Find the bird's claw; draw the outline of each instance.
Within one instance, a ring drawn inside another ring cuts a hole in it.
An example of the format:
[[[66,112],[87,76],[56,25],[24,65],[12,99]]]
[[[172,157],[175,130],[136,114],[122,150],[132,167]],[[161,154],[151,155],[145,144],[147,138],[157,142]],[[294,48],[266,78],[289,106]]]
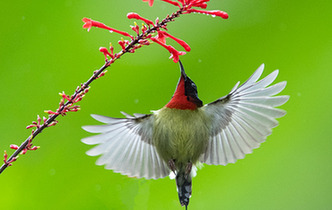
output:
[[[169,160],[168,163],[169,168],[170,168],[175,175],[176,175],[176,168],[174,160]]]
[[[192,169],[192,164],[193,163],[189,162],[186,167],[185,173],[186,179],[190,173]]]

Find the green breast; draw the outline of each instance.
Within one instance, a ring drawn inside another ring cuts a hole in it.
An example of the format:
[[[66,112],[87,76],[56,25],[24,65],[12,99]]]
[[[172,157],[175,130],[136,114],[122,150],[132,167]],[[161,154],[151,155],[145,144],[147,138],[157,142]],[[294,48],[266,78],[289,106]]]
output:
[[[175,160],[176,165],[181,165],[186,164],[189,162],[196,163],[196,162],[200,156],[206,149],[209,137],[209,122],[203,111],[199,109],[195,110],[186,110],[172,109],[164,107],[164,108],[154,112],[155,118],[153,138],[153,142],[161,158],[167,162],[170,160]]]

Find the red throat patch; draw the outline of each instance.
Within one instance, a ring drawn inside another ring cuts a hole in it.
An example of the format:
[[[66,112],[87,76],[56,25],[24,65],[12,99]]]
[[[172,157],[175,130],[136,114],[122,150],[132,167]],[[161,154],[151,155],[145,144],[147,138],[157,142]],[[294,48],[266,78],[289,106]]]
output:
[[[172,98],[168,104],[166,104],[167,109],[168,108],[172,108],[184,110],[188,109],[193,110],[197,109],[197,105],[194,103],[190,101],[188,101],[187,97],[185,94],[184,79],[181,77],[176,90]]]

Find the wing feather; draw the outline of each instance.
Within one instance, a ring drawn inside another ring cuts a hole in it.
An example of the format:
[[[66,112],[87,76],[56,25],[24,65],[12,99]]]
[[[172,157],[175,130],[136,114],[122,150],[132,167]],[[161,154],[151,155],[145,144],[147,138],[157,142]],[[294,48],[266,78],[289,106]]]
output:
[[[91,145],[98,144],[87,152],[88,155],[93,156],[101,155],[96,162],[97,165],[105,165],[105,168],[132,177],[152,179],[162,178],[169,175],[170,171],[167,166],[167,165],[159,156],[154,145],[152,143],[152,127],[154,116],[152,115],[134,114],[134,116],[124,113],[123,113],[127,118],[114,118],[98,115],[92,115],[93,118],[106,124],[102,125],[82,126],[87,131],[93,133],[101,133],[101,134],[84,138],[81,142]]]
[[[250,95],[251,95],[251,97],[268,96],[272,96],[277,94],[281,92],[285,87],[287,83],[288,82],[285,81],[278,83],[274,85],[268,87],[264,89],[260,89],[254,90],[250,92],[242,93],[241,96]]]
[[[238,82],[228,95],[202,107],[212,121],[212,126],[209,143],[205,152],[200,159],[203,163],[218,165],[225,165],[229,163],[234,163],[238,159],[244,158],[246,154],[252,153],[253,149],[259,147],[260,143],[264,142],[267,136],[271,134],[273,128],[279,124],[276,118],[280,118],[287,113],[283,110],[274,107],[279,106],[287,102],[290,96],[274,96],[282,91],[286,87],[286,82],[282,82],[269,86],[276,78],[279,72],[277,69],[264,78],[258,81],[263,72],[264,64],[262,64],[247,81],[238,87]]]

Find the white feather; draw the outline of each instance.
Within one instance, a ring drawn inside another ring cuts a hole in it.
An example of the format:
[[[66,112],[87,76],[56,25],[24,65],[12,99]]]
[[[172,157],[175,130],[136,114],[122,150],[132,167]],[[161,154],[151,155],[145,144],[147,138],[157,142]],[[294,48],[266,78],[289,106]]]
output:
[[[92,115],[93,118],[108,124],[89,126],[83,126],[83,129],[93,133],[102,133],[99,135],[93,136],[82,139],[82,142],[89,144],[99,144],[88,151],[87,154],[92,156],[101,155],[95,164],[100,165],[105,165],[105,169],[110,169],[116,172],[133,177],[151,179],[156,179],[168,176],[170,171],[166,163],[162,161],[157,152],[155,146],[151,143],[152,131],[153,115],[149,115],[135,114],[134,117],[123,112],[123,114],[128,118],[113,118],[97,115]]]
[[[274,96],[282,91],[286,87],[286,82],[281,82],[268,87],[276,78],[279,71],[277,70],[273,72],[261,80],[257,82],[262,73],[264,68],[264,64],[262,64],[247,81],[237,88],[238,83],[227,96],[221,98],[214,102],[202,107],[206,113],[212,120],[212,128],[209,143],[205,153],[201,156],[200,161],[207,164],[221,165],[225,165],[229,163],[233,163],[238,159],[244,158],[245,154],[252,153],[253,149],[259,147],[260,143],[264,142],[267,136],[271,134],[272,128],[277,126],[279,122],[275,119],[284,116],[286,111],[274,108],[283,104],[289,99],[289,96]]]

